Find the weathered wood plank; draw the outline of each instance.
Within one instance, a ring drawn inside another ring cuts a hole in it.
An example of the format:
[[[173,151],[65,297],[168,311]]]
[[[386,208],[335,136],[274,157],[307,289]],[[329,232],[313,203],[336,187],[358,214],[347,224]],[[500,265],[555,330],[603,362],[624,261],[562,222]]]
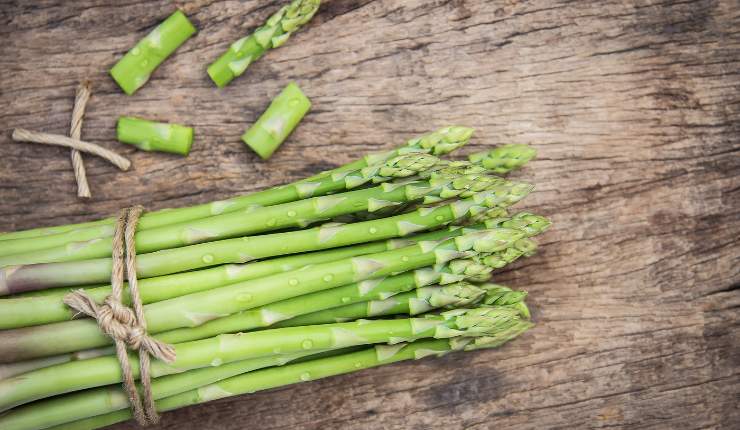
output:
[[[0,125],[0,231],[91,219],[136,202],[152,209],[203,202],[298,178],[443,124],[459,123],[477,126],[477,137],[470,151],[502,142],[532,143],[542,155],[517,176],[536,182],[538,189],[523,206],[552,217],[556,227],[543,238],[541,254],[496,277],[499,281],[530,290],[537,328],[503,349],[401,364],[167,413],[160,428],[321,428],[596,428],[735,428],[739,427],[740,299],[740,16],[733,0],[566,2],[531,2],[475,0],[431,1],[326,1],[315,21],[281,49],[270,53],[226,89],[217,91],[204,74],[205,65],[232,41],[253,28],[279,6],[280,1],[179,1],[201,31],[157,71],[151,82],[134,97],[124,97],[105,73],[121,54],[174,8],[170,2],[83,1],[0,2]],[[9,143],[9,128],[18,127],[63,133],[67,130],[76,83],[87,76],[95,85],[82,132],[85,139],[125,153],[135,164],[132,172],[122,173],[95,158],[85,157],[94,199],[80,203],[74,196],[74,181],[67,150]],[[237,138],[290,79],[296,80],[314,101],[314,108],[292,137],[268,163],[260,162]],[[125,113],[194,125],[197,138],[189,158],[139,152],[114,142],[114,120]]]

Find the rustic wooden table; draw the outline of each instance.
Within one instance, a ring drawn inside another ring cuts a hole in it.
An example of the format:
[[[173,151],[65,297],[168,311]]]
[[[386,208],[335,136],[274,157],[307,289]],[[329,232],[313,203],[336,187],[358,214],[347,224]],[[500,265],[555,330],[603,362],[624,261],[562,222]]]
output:
[[[204,66],[236,39],[260,23],[284,1],[176,1],[201,30],[155,73],[151,82],[131,98],[123,95],[106,73],[118,58],[176,6],[170,1],[0,1],[0,231],[95,219],[137,202],[153,209],[204,202],[285,182],[350,160],[367,151],[391,147],[409,137],[451,122],[478,128],[470,151],[505,142],[530,143],[541,156],[517,176],[537,183],[537,190],[522,206],[552,217],[556,226],[541,239],[542,253],[497,276],[497,280],[529,290],[537,328],[503,349],[400,364],[166,413],[160,427],[177,429],[576,428],[606,427],[679,429],[740,427],[740,316],[740,136],[740,17],[736,0],[586,2],[489,0],[327,1],[311,24],[280,49],[270,53],[226,89],[217,90],[205,75]],[[11,127],[67,133],[75,87],[83,77],[93,80],[93,93],[83,127],[83,138],[126,154],[135,166],[126,174],[93,157],[85,156],[93,197],[88,203],[77,199],[68,150],[9,142]],[[239,141],[240,135],[289,80],[297,80],[315,105],[293,136],[269,162],[262,162]],[[197,139],[188,158],[140,152],[114,141],[115,118],[124,114],[194,125]]]

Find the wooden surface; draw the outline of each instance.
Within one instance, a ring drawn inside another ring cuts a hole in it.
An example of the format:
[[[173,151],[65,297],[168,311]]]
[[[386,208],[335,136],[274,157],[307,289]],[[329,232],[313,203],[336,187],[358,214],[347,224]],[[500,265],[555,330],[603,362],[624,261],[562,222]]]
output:
[[[230,43],[263,21],[282,1],[177,1],[201,30],[155,73],[152,80],[133,97],[125,97],[105,73],[120,56],[175,7],[168,1],[0,1],[0,231],[94,219],[136,202],[152,209],[204,202],[297,179],[450,122],[478,128],[470,151],[505,142],[533,144],[541,156],[517,176],[535,182],[538,190],[522,206],[552,217],[556,226],[541,239],[542,253],[497,276],[498,280],[530,291],[537,328],[503,349],[407,363],[217,402],[164,415],[162,429],[333,429],[642,428],[681,429],[740,428],[740,293],[740,3],[728,0],[566,2],[495,0],[326,1],[313,23],[278,50],[272,51],[224,90],[216,90],[203,69]],[[89,202],[78,201],[67,150],[9,142],[11,127],[66,133],[76,86],[83,77],[93,80],[93,93],[83,127],[83,138],[126,154],[135,166],[126,174],[89,155],[85,158],[94,198]],[[296,79],[315,104],[294,135],[269,162],[261,162],[238,138],[286,83]],[[114,141],[115,118],[124,114],[194,125],[197,138],[189,158],[140,152]]]

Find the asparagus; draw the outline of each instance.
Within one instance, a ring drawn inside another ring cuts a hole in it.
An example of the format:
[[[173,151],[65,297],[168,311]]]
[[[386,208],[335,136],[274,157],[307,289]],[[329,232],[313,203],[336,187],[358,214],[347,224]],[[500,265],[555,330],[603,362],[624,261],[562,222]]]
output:
[[[285,300],[211,321],[195,328],[171,330],[154,336],[159,340],[170,343],[175,343],[200,339],[223,333],[242,331],[254,328],[264,327],[277,321],[276,326],[294,326],[293,321],[302,321],[300,317],[292,318],[285,324],[280,325],[280,320],[295,315],[300,315],[321,309],[344,305],[358,301],[384,298],[397,293],[434,282],[444,284],[465,279],[485,281],[494,268],[500,268],[522,255],[530,255],[536,246],[532,240],[522,239],[514,243],[513,250],[508,248],[484,258],[473,257],[465,260],[456,260],[440,266],[425,268],[383,279],[370,280],[305,295]],[[109,347],[94,349],[13,363],[0,366],[0,379],[20,373],[60,363],[111,354],[115,351]],[[448,232],[435,232],[415,237],[416,242],[424,237],[428,240],[443,238],[442,233],[446,236],[453,237],[464,230],[457,228]],[[63,325],[57,332],[63,332]],[[53,338],[59,340],[58,335]],[[45,339],[36,339],[41,342]]]
[[[504,250],[526,235],[524,231],[500,227],[491,229],[471,232],[440,242],[422,242],[394,250],[309,266],[301,269],[234,284],[219,288],[146,305],[144,311],[149,333],[157,333],[183,327],[195,327],[214,319],[282,300],[361,281],[473,256],[479,253],[489,253]],[[107,344],[110,340],[99,329],[94,321],[86,319],[35,327],[30,327],[0,332],[0,362],[11,362],[91,348]]]
[[[117,139],[121,142],[131,144],[145,151],[156,151],[167,152],[188,156],[193,140],[193,129],[182,125],[161,123],[130,117],[119,117],[117,124]]]
[[[264,207],[251,206],[241,210],[137,232],[136,239],[137,252],[143,253],[235,236],[251,234],[283,228],[299,226],[339,214],[369,209],[377,200],[402,201],[411,197],[420,198],[423,194],[411,196],[404,189],[390,186],[356,190],[331,196],[317,197]],[[339,178],[328,178],[316,184],[302,184],[302,188],[320,189],[321,195],[330,192],[356,188],[369,182],[384,182],[392,179],[414,175],[436,164],[437,158],[427,154],[408,154],[350,173]],[[71,261],[111,256],[111,233],[102,238],[99,231],[93,231],[97,238],[86,241],[77,241],[50,248],[0,257],[0,266]],[[48,239],[36,239],[37,245],[50,243]],[[453,175],[442,171],[441,175],[453,179]],[[417,181],[413,185],[424,186],[427,182]]]
[[[211,268],[143,279],[139,280],[139,292],[143,305],[196,292],[209,290],[230,284],[297,269],[308,265],[338,260],[355,256],[386,251],[424,240],[436,240],[454,237],[464,232],[460,226],[452,226],[445,229],[410,236],[404,239],[392,239],[345,247],[282,257],[261,261],[239,264],[227,264]],[[0,330],[44,324],[69,320],[74,316],[74,312],[62,302],[63,297],[70,292],[70,288],[61,287],[54,289],[28,292],[24,295],[51,291],[55,292],[41,297],[16,297],[0,300]],[[111,292],[110,284],[84,290],[97,302],[102,302]],[[123,298],[125,304],[130,303],[127,288]],[[502,208],[498,213],[506,213]],[[477,229],[485,228],[482,224]]]
[[[499,346],[516,337],[533,326],[531,322],[520,320],[512,324],[506,324],[494,334],[485,338],[427,339],[393,345],[378,345],[361,351],[289,364],[279,367],[274,367],[245,373],[156,401],[157,409],[161,412],[232,396],[348,373],[395,362],[443,355],[453,351],[492,348]],[[90,430],[131,419],[131,414],[120,401],[116,401],[107,396],[111,404],[116,403],[118,411],[99,415],[52,428],[52,430]],[[103,401],[101,393],[99,402]]]
[[[460,282],[448,285],[429,286],[406,292],[381,300],[374,300],[350,304],[297,316],[288,320],[275,323],[271,327],[275,328],[322,324],[351,321],[357,319],[401,314],[412,315],[418,315],[439,308],[449,309],[483,302],[491,305],[510,306],[518,310],[523,318],[530,319],[529,311],[523,303],[526,293],[522,291],[513,291],[507,287],[496,284],[473,285],[467,282]]]
[[[131,95],[147,82],[152,72],[170,55],[181,45],[196,32],[195,28],[181,11],[177,10],[145,37],[120,60],[114,66],[110,71],[112,77],[126,94]]]
[[[388,278],[372,280],[285,300],[211,321],[192,329],[178,329],[158,334],[155,338],[170,343],[174,343],[200,339],[218,334],[263,327],[274,321],[274,316],[298,315],[329,306],[339,306],[359,300],[370,300],[374,298],[383,298],[415,286],[425,285],[434,281],[444,284],[465,279],[485,281],[492,269],[503,267],[503,264],[492,264],[492,256],[481,259],[454,260],[444,265],[422,269]],[[114,350],[108,346],[95,349],[0,365],[0,379],[55,364],[112,354]],[[447,231],[440,231],[414,236],[414,241],[427,240],[437,240],[461,234],[464,230],[456,227]],[[500,254],[499,260],[514,261],[508,249],[495,254]],[[525,249],[526,239],[521,239],[514,244],[514,248]],[[382,245],[392,249],[397,247],[397,239]],[[286,263],[281,269],[299,268],[304,266]],[[409,277],[413,273],[411,281],[405,282]],[[298,257],[288,257],[283,260],[294,259]]]
[[[414,185],[388,185],[389,193],[398,192],[408,197],[415,197],[426,194],[450,198],[457,194],[461,197],[471,197],[434,208],[422,208],[410,213],[388,218],[338,226],[330,224],[310,229],[245,238],[229,239],[139,255],[137,259],[137,273],[140,278],[144,278],[229,263],[241,263],[256,259],[280,255],[324,249],[406,235],[450,223],[484,207],[507,206],[523,198],[531,189],[530,185],[510,182],[494,178],[489,182],[473,180],[435,182],[434,187],[420,190]],[[103,282],[108,278],[111,268],[111,258],[57,263],[11,266],[0,268],[0,295],[53,287],[81,285]],[[374,200],[359,204],[383,208],[388,202]]]
[[[474,163],[480,163],[486,168],[498,174],[503,174],[520,167],[536,156],[536,150],[528,145],[520,144],[508,144],[489,151],[485,151],[469,155],[469,160]]]
[[[291,133],[311,107],[311,102],[303,93],[296,83],[290,82],[271,103],[268,108],[260,117],[255,124],[244,133],[242,140],[263,159],[267,160]]]
[[[396,294],[436,283],[444,284],[467,279],[486,280],[493,269],[486,264],[486,258],[471,258],[454,260],[438,266],[414,270],[385,278],[376,278],[286,299],[210,321],[196,327],[177,329],[158,334],[155,338],[168,343],[177,343],[205,338],[225,333],[241,332],[270,326],[278,322],[288,320],[300,315],[353,303],[386,298]],[[495,254],[507,254],[505,250]]]
[[[278,47],[285,43],[292,33],[296,31],[313,17],[320,5],[320,0],[294,0],[289,4],[283,7],[270,17],[265,24],[257,29],[249,36],[240,39],[233,43],[226,52],[207,68],[207,72],[215,84],[220,88],[224,87],[235,78],[243,74],[249,65],[261,57],[267,50]]]
[[[364,320],[347,323],[282,328],[229,335],[222,335],[212,338],[174,345],[177,359],[168,365],[160,361],[152,362],[150,372],[153,378],[188,370],[277,354],[288,354],[311,350],[325,350],[377,343],[399,343],[430,337],[445,339],[461,336],[489,336],[499,330],[502,324],[518,320],[518,311],[507,307],[482,307],[471,309],[459,309],[421,318],[412,318],[381,320]],[[64,393],[121,382],[121,369],[116,357],[111,356],[61,364],[33,371],[0,382],[0,411],[36,400]],[[138,377],[138,358],[131,356],[133,374]]]
[[[230,212],[256,205],[265,206],[293,201],[313,196],[321,195],[314,184],[306,187],[305,183],[316,183],[318,179],[341,173],[357,170],[386,161],[397,156],[413,152],[421,152],[436,155],[444,155],[466,144],[472,135],[474,129],[457,126],[448,126],[428,134],[411,139],[401,148],[378,155],[370,155],[358,161],[291,184],[225,200],[183,208],[163,210],[145,213],[141,218],[137,227],[139,231],[202,218],[217,214]],[[89,235],[82,237],[85,229],[91,227],[113,226],[116,218],[108,218],[102,220],[0,234],[0,241],[9,240],[26,239],[43,236],[50,236],[72,232],[72,236],[61,243],[93,239],[99,236]],[[0,256],[14,254],[33,249],[23,249],[3,254],[3,250],[9,249],[11,243],[5,243],[0,252]],[[105,230],[108,236],[112,234],[112,227]],[[55,243],[50,246],[59,245]]]
[[[416,152],[427,153],[438,156],[445,155],[454,151],[468,142],[474,131],[472,128],[453,126],[438,129],[435,133],[424,135],[408,140],[405,145],[390,151],[369,154],[355,161],[331,170],[325,171],[311,177],[305,179],[301,182],[310,182],[328,176],[359,169],[391,159],[397,156]]]

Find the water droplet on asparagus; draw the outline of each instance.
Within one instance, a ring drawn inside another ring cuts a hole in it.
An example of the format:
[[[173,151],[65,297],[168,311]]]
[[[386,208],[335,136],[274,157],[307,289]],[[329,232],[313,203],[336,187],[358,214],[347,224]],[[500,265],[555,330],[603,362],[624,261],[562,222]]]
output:
[[[351,298],[349,297],[342,297],[341,300],[343,303],[347,303],[350,302]]]
[[[409,257],[407,256],[402,256],[401,260],[404,262],[408,262],[409,261]]]
[[[273,219],[269,219],[266,224],[271,227],[276,225],[276,221],[273,217]]]
[[[332,274],[328,274],[324,276],[323,279],[325,282],[329,282],[333,279],[333,275]]]
[[[296,212],[291,210],[292,211],[288,211],[287,214],[288,217],[294,217],[296,216]]]
[[[305,382],[305,381],[309,381],[311,378],[311,377],[310,373],[306,372],[305,372],[300,375],[300,379]]]
[[[311,349],[313,346],[313,342],[310,340],[304,340],[301,345],[303,349]]]
[[[354,363],[354,367],[357,368],[363,367],[361,366],[363,365],[359,362],[355,362],[357,363]]]
[[[438,221],[442,221],[444,220],[444,216],[440,215],[438,215],[434,218]]]
[[[205,254],[204,256],[203,254],[202,260],[204,263],[209,264],[213,262],[214,260],[214,256],[210,254]]]
[[[291,279],[290,278],[289,283],[291,286],[295,286],[298,285],[299,281],[296,279]]]
[[[220,358],[215,358],[211,361],[210,365],[215,367],[220,366],[222,363],[223,365],[223,360]]]
[[[289,106],[294,107],[298,106],[300,104],[300,100],[296,98],[291,98],[289,102]]]
[[[377,232],[377,228],[373,227],[372,227],[368,230],[370,234],[376,234]]]
[[[134,47],[130,52],[131,54],[135,56],[140,54],[140,49],[138,47]]]

